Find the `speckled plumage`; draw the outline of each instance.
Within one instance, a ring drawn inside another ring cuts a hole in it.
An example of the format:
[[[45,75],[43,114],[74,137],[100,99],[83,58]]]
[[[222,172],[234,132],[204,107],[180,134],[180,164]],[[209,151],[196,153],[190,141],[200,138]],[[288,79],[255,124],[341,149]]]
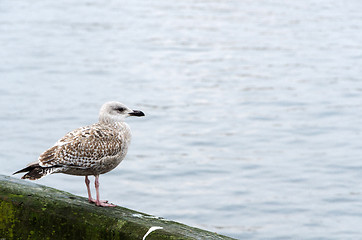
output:
[[[92,175],[96,176],[96,180],[97,200],[98,200],[98,192],[97,184],[99,175],[110,171],[119,165],[126,155],[131,139],[131,131],[129,127],[123,120],[129,116],[144,116],[143,112],[129,109],[123,104],[116,102],[108,102],[103,105],[100,111],[98,123],[76,129],[68,133],[62,138],[55,143],[55,145],[44,152],[40,155],[37,161],[30,164],[25,168],[18,171],[15,173],[28,172],[21,178],[26,179],[34,180],[53,173],[63,173],[73,175],[86,176],[86,181],[89,197],[89,201],[93,201],[90,194],[88,175]]]
[[[67,134],[62,138],[52,147],[40,155],[38,160],[41,167],[53,167],[53,173],[64,173],[74,175],[80,175],[84,176],[89,175],[96,175],[105,173],[115,168],[124,158],[127,152],[129,144],[131,140],[131,132],[129,126],[123,122],[117,122],[112,124],[97,123],[89,126],[79,128]]]

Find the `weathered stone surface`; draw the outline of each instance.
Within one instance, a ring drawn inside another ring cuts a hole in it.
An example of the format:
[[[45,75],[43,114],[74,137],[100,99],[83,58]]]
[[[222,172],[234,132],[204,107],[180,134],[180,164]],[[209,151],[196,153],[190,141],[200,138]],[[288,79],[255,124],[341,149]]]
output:
[[[147,240],[158,239],[233,239],[218,234],[191,227],[175,222],[120,207],[110,208],[96,207],[95,205],[88,203],[87,199],[72,194],[48,187],[6,176],[0,175],[0,238],[9,239],[104,239],[142,239],[149,229],[153,226],[158,226],[164,228],[159,230],[154,231],[147,236]]]

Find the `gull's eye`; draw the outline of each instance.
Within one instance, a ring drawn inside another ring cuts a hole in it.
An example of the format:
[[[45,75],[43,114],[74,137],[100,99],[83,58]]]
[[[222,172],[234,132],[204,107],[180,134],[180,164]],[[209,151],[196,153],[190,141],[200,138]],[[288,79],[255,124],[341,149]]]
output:
[[[126,109],[127,108],[121,107],[117,107],[114,109],[120,113],[124,112]]]

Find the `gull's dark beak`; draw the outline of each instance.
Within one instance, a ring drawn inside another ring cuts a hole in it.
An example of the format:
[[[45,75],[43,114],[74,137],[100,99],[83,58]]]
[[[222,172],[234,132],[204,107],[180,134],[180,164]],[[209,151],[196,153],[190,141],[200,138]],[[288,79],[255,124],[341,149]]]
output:
[[[145,116],[145,115],[142,111],[136,110],[132,110],[134,111],[128,114],[131,116],[137,116],[138,117]]]

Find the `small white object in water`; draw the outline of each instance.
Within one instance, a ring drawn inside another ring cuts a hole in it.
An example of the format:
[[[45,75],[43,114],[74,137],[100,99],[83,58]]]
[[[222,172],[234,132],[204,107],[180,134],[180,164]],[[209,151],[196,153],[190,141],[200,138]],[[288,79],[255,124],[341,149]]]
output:
[[[163,229],[163,227],[156,226],[152,226],[144,236],[142,240],[145,240],[148,235],[152,232],[156,230]]]

